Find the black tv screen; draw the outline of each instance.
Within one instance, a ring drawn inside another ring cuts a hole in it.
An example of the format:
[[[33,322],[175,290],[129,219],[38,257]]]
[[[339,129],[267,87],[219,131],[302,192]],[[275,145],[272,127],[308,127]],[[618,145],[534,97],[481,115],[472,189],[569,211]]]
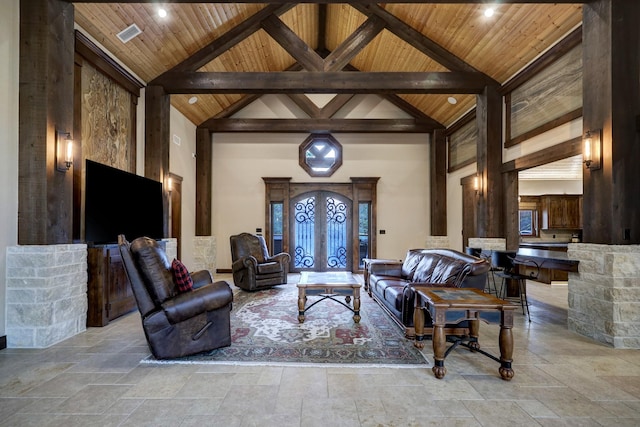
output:
[[[163,239],[163,203],[162,184],[157,181],[143,177],[92,161],[87,159],[86,164],[85,207],[85,241],[89,244],[104,244],[115,243],[119,234],[124,234],[129,241],[141,236],[145,236],[155,239]]]

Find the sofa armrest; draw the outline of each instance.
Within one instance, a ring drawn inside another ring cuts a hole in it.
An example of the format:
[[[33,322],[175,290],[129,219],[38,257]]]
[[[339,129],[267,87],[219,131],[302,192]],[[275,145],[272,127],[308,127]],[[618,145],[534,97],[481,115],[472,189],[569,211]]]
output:
[[[373,262],[369,264],[369,275],[382,275],[387,276],[402,277],[402,262],[379,261],[381,262]]]
[[[232,263],[232,272],[241,271],[247,269],[254,271],[257,269],[258,262],[256,258],[252,256],[248,256],[241,258]]]
[[[218,281],[193,290],[190,292],[184,292],[166,301],[162,304],[162,308],[166,315],[170,323],[175,324],[191,318],[207,311],[211,311],[225,306],[232,302],[233,298],[233,294],[229,285],[226,281]]]
[[[213,283],[213,278],[209,270],[200,270],[189,273],[193,281],[193,288],[196,289],[211,283]]]
[[[289,263],[290,261],[290,256],[288,253],[282,252],[273,256],[266,258],[265,262],[274,262],[274,261],[284,265]]]

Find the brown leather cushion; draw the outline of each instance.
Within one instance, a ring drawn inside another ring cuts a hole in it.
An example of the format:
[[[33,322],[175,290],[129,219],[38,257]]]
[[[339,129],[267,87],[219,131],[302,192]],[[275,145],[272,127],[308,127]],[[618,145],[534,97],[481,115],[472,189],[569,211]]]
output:
[[[147,288],[156,305],[160,305],[169,298],[173,297],[178,293],[175,285],[173,281],[173,276],[170,265],[163,250],[155,240],[145,237],[140,237],[131,242],[130,250],[137,265]]]
[[[431,276],[431,282],[443,286],[450,286],[459,287],[462,282],[470,270],[470,266],[466,262],[441,258],[435,267]]]
[[[258,264],[257,269],[258,274],[265,274],[278,273],[282,272],[282,265],[278,262],[266,262],[268,263]]]
[[[433,272],[437,264],[442,260],[441,256],[434,254],[428,254],[423,256],[420,262],[417,267],[413,277],[413,282],[423,283],[427,283],[434,282],[433,277]]]
[[[422,254],[417,253],[410,250],[408,251],[405,259],[402,265],[402,277],[412,282],[417,267],[423,257]]]

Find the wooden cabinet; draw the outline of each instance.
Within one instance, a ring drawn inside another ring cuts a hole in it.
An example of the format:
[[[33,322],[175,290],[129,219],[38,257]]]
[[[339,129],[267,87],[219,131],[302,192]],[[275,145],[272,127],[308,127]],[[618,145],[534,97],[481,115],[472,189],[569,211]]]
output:
[[[578,195],[546,195],[541,197],[542,225],[542,229],[580,229],[582,225],[582,196]]]
[[[87,326],[105,326],[112,320],[136,309],[137,305],[125,272],[118,246],[114,244],[89,247],[87,256],[88,270],[88,286],[87,290],[88,300]]]

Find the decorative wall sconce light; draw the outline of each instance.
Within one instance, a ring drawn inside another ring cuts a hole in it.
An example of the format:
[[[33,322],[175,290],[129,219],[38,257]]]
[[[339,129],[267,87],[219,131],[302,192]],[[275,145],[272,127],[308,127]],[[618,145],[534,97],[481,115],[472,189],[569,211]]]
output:
[[[66,132],[56,131],[56,168],[60,171],[64,172],[68,171],[71,167],[73,163],[73,140],[70,133]]]
[[[602,147],[601,128],[596,130],[590,130],[586,132],[584,139],[584,144],[583,157],[586,168],[590,170],[596,170],[601,168],[602,160]]]
[[[172,184],[173,182],[171,177],[168,177],[167,180],[167,190],[169,194],[172,192]]]
[[[473,188],[477,194],[479,194],[481,189],[481,176],[479,175],[475,175],[473,179]]]

